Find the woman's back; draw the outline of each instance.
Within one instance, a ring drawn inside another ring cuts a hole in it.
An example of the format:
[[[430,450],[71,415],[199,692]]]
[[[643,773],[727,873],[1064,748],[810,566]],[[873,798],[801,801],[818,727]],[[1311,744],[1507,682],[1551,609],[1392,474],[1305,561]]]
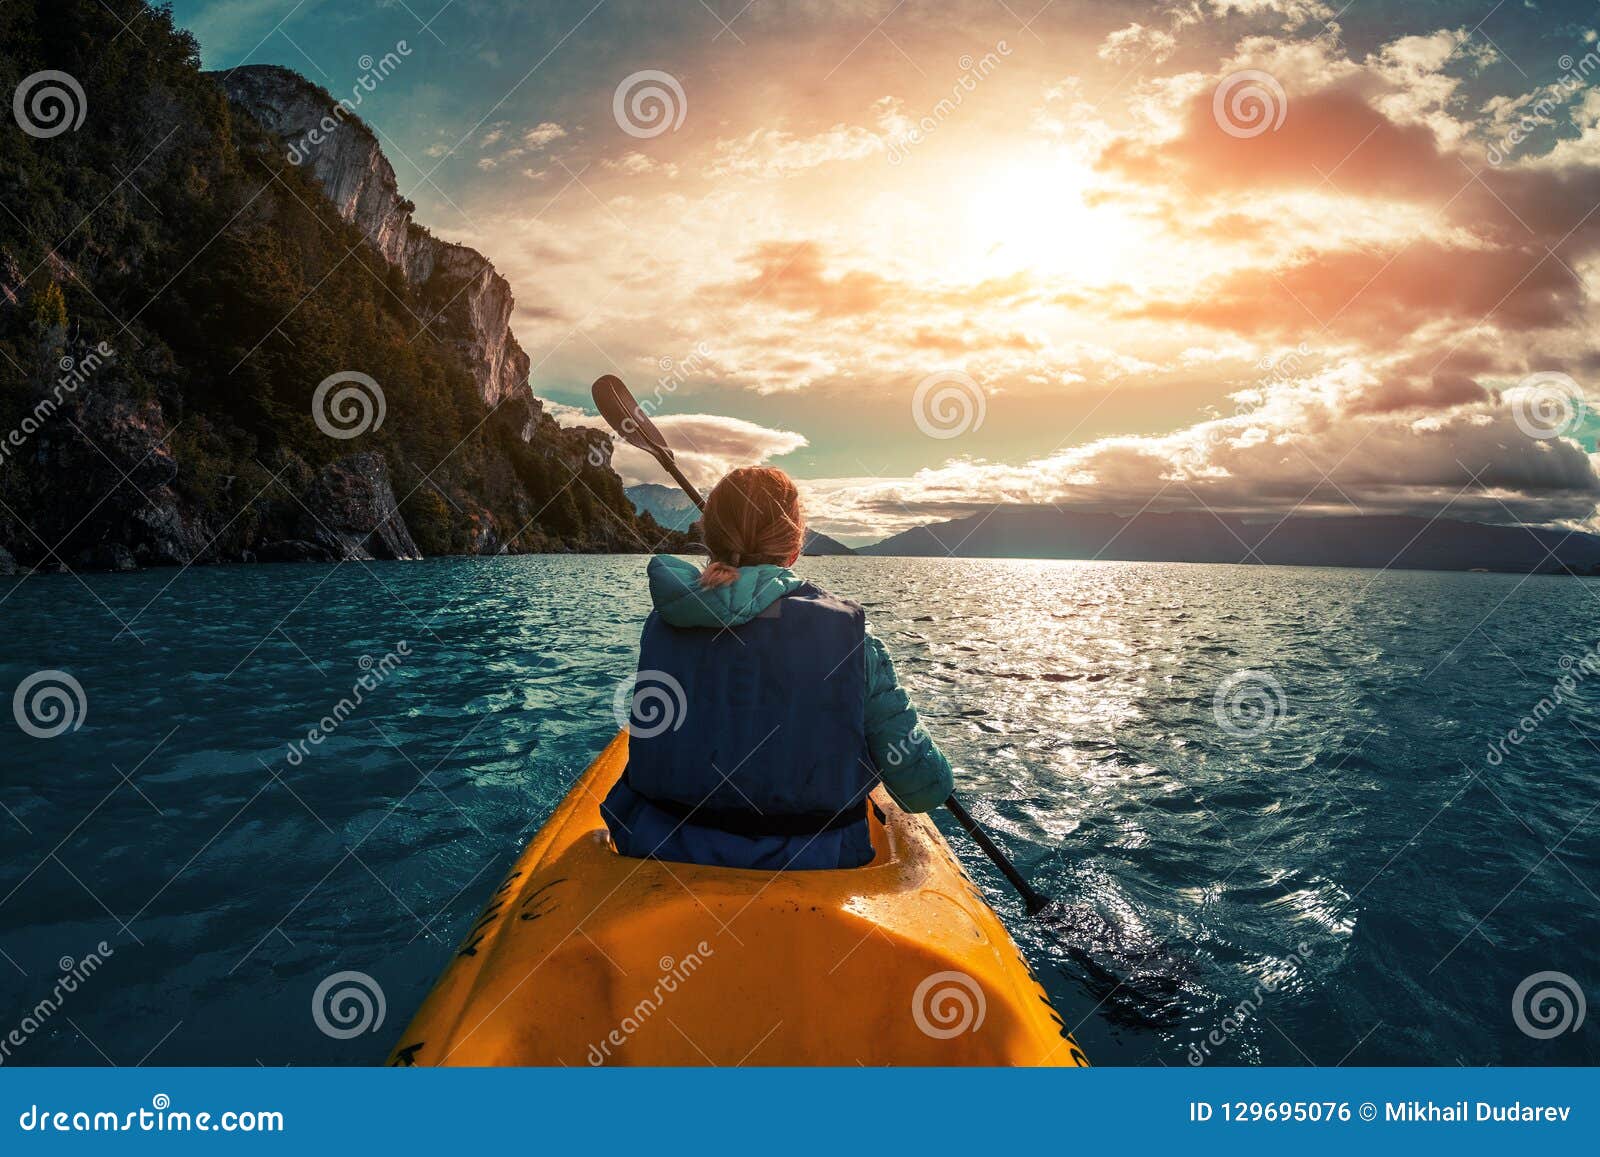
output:
[[[950,791],[950,766],[918,725],[881,643],[867,631],[862,608],[801,580],[788,569],[798,556],[803,533],[796,490],[787,476],[771,468],[750,468],[731,473],[710,495],[703,527],[714,560],[704,573],[669,555],[653,559],[648,570],[654,609],[644,628],[630,721],[629,766],[602,809],[618,850],[626,855],[768,870],[855,867],[873,856],[866,821],[866,796],[881,777],[902,806],[921,811],[937,806]]]

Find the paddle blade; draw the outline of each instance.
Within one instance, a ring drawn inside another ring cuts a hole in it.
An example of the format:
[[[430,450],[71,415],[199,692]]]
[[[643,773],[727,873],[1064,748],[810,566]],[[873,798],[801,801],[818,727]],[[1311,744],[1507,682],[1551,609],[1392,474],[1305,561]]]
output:
[[[649,453],[664,462],[672,458],[672,453],[664,437],[620,379],[610,374],[597,378],[592,387],[592,395],[598,411],[611,427],[627,442]]]

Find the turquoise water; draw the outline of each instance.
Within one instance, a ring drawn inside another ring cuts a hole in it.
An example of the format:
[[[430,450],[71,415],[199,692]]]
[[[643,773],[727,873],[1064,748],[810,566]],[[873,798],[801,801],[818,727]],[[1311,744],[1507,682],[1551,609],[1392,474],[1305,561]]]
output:
[[[1553,970],[1594,993],[1600,980],[1600,679],[1573,665],[1600,637],[1600,583],[1514,576],[1110,563],[817,559],[804,569],[822,584],[865,603],[935,734],[962,769],[957,788],[1029,875],[1081,914],[1065,925],[1033,923],[945,816],[938,820],[999,909],[1089,1055],[1100,1064],[1539,1064],[1600,1062],[1600,1025],[1539,1039],[1520,1030],[1512,998],[1525,977]],[[0,1038],[104,941],[99,968],[2,1059],[9,1064],[364,1064],[381,1060],[507,864],[614,728],[611,704],[646,608],[642,558],[531,557],[404,564],[265,566],[25,579],[0,603],[0,688],[6,696],[37,670],[65,670],[83,687],[82,727],[40,739],[1,719]],[[386,996],[385,1028],[349,1040],[325,1036],[310,1016],[317,983],[341,969],[369,973]],[[306,735],[364,676],[376,687],[318,743]],[[1081,949],[1133,983],[1109,990],[1073,950]],[[1537,706],[1564,673],[1576,685],[1547,710]],[[1250,673],[1218,710],[1218,684]]]

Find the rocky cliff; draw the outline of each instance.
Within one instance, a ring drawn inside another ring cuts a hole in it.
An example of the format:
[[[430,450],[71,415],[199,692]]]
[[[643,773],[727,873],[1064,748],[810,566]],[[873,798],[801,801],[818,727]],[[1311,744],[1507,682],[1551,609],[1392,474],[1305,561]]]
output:
[[[197,47],[162,8],[144,7],[137,37],[121,35],[123,19],[104,6],[16,0],[0,8],[0,91],[46,69],[69,72],[83,88],[87,114],[76,129],[53,134],[4,131],[0,139],[0,319],[0,563],[4,567],[105,568],[265,559],[412,558],[430,554],[676,548],[679,540],[635,513],[610,465],[610,440],[594,430],[559,428],[530,392],[527,358],[511,333],[512,290],[482,254],[438,239],[416,222],[374,133],[315,86],[283,68],[242,68],[225,79],[199,72]],[[329,404],[352,379],[365,383],[353,426],[339,428]]]
[[[440,240],[412,219],[414,204],[400,195],[395,173],[371,127],[320,88],[287,68],[254,64],[216,75],[232,100],[283,141],[290,162],[307,166],[342,219],[358,228],[373,248],[428,300],[445,303],[427,316],[444,331],[456,333],[484,401],[493,407],[509,399],[536,417],[541,408],[528,386],[529,360],[509,328],[514,302],[510,286],[483,255],[468,247]]]

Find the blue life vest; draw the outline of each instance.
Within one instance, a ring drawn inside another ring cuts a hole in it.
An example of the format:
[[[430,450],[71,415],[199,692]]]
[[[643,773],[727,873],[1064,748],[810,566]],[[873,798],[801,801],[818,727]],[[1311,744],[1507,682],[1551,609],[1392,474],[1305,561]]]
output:
[[[601,808],[614,842],[623,855],[745,868],[801,870],[860,866],[872,858],[865,799],[879,778],[865,735],[865,616],[861,607],[805,583],[745,624],[717,629],[673,627],[652,612],[644,627],[630,720],[629,764]]]

